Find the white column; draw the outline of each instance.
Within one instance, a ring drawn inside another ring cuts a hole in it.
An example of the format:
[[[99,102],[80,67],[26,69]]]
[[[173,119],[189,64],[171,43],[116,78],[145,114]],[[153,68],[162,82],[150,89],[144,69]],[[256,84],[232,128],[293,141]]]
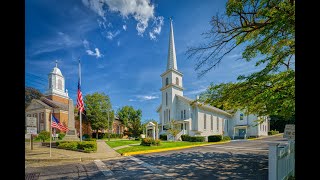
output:
[[[154,125],[152,129],[153,131],[153,138],[155,141],[155,129]]]
[[[277,165],[278,157],[278,147],[279,143],[270,143],[267,145],[269,145],[268,166],[269,167],[268,174],[268,179],[271,180],[277,180],[278,169]]]

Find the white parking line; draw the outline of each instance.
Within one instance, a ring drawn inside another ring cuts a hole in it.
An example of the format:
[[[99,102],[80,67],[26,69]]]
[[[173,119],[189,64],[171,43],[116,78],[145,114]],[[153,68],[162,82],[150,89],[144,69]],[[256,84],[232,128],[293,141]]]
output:
[[[105,176],[112,176],[113,174],[113,172],[108,168],[106,166],[101,160],[94,160],[94,161],[98,168],[104,175]]]

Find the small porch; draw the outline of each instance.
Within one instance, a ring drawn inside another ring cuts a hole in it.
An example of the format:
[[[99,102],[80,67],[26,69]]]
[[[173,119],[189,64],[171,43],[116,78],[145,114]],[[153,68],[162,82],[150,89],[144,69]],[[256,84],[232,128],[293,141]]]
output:
[[[247,137],[248,129],[248,125],[238,125],[234,127],[232,139],[246,139]]]

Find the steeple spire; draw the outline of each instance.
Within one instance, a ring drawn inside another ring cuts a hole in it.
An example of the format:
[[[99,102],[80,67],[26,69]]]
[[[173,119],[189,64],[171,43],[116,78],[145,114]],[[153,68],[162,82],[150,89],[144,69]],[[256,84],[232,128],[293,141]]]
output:
[[[176,55],[174,39],[173,27],[172,23],[172,19],[170,16],[170,29],[169,44],[168,55],[167,70],[172,69],[178,70],[177,68]]]
[[[58,61],[56,59],[55,64],[56,62],[56,67],[57,69],[57,65]]]

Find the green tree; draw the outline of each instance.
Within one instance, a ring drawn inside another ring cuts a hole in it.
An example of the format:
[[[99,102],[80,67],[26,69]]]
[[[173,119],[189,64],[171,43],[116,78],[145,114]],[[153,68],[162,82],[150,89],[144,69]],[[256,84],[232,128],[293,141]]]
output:
[[[41,140],[43,141],[41,142],[46,142],[44,141],[50,138],[50,132],[46,131],[42,131],[38,134],[38,138]]]
[[[102,93],[94,92],[96,93],[91,94],[87,94],[84,98],[84,102],[86,111],[86,115],[91,124],[91,128],[97,132],[98,132],[98,130],[106,129],[108,126],[108,119],[107,115],[109,112],[109,116],[112,112],[112,107],[109,96]],[[96,138],[98,138],[98,133],[96,133]]]
[[[176,125],[176,121],[173,119],[169,122],[169,129],[167,131],[169,134],[173,136],[174,140],[175,141],[176,141],[176,137],[179,133],[181,131],[179,127],[180,127],[177,123]]]
[[[122,120],[125,126],[128,127],[129,133],[133,135],[135,137],[139,137],[139,136],[142,132],[142,127],[141,122],[142,112],[140,109],[136,110],[131,106],[125,106],[119,109],[118,108],[117,114],[120,120]]]
[[[28,105],[29,106],[33,98],[34,99],[40,99],[43,95],[38,89],[31,87],[26,87],[25,90],[25,107],[26,109]]]
[[[222,61],[225,56],[239,47],[244,49],[240,59],[247,61],[255,61],[257,66],[263,69],[247,75],[240,75],[236,83],[211,84],[207,91],[206,91],[199,100],[224,109],[246,109],[248,113],[252,113],[260,115],[276,115],[286,118],[293,117],[295,110],[295,72],[294,68],[295,50],[295,0],[229,0],[226,5],[226,12],[222,15],[213,16],[210,22],[212,27],[208,32],[203,34],[208,41],[200,46],[189,48],[187,52],[189,58],[194,58],[197,62],[195,68],[198,73],[198,77],[201,77],[214,68]]]

